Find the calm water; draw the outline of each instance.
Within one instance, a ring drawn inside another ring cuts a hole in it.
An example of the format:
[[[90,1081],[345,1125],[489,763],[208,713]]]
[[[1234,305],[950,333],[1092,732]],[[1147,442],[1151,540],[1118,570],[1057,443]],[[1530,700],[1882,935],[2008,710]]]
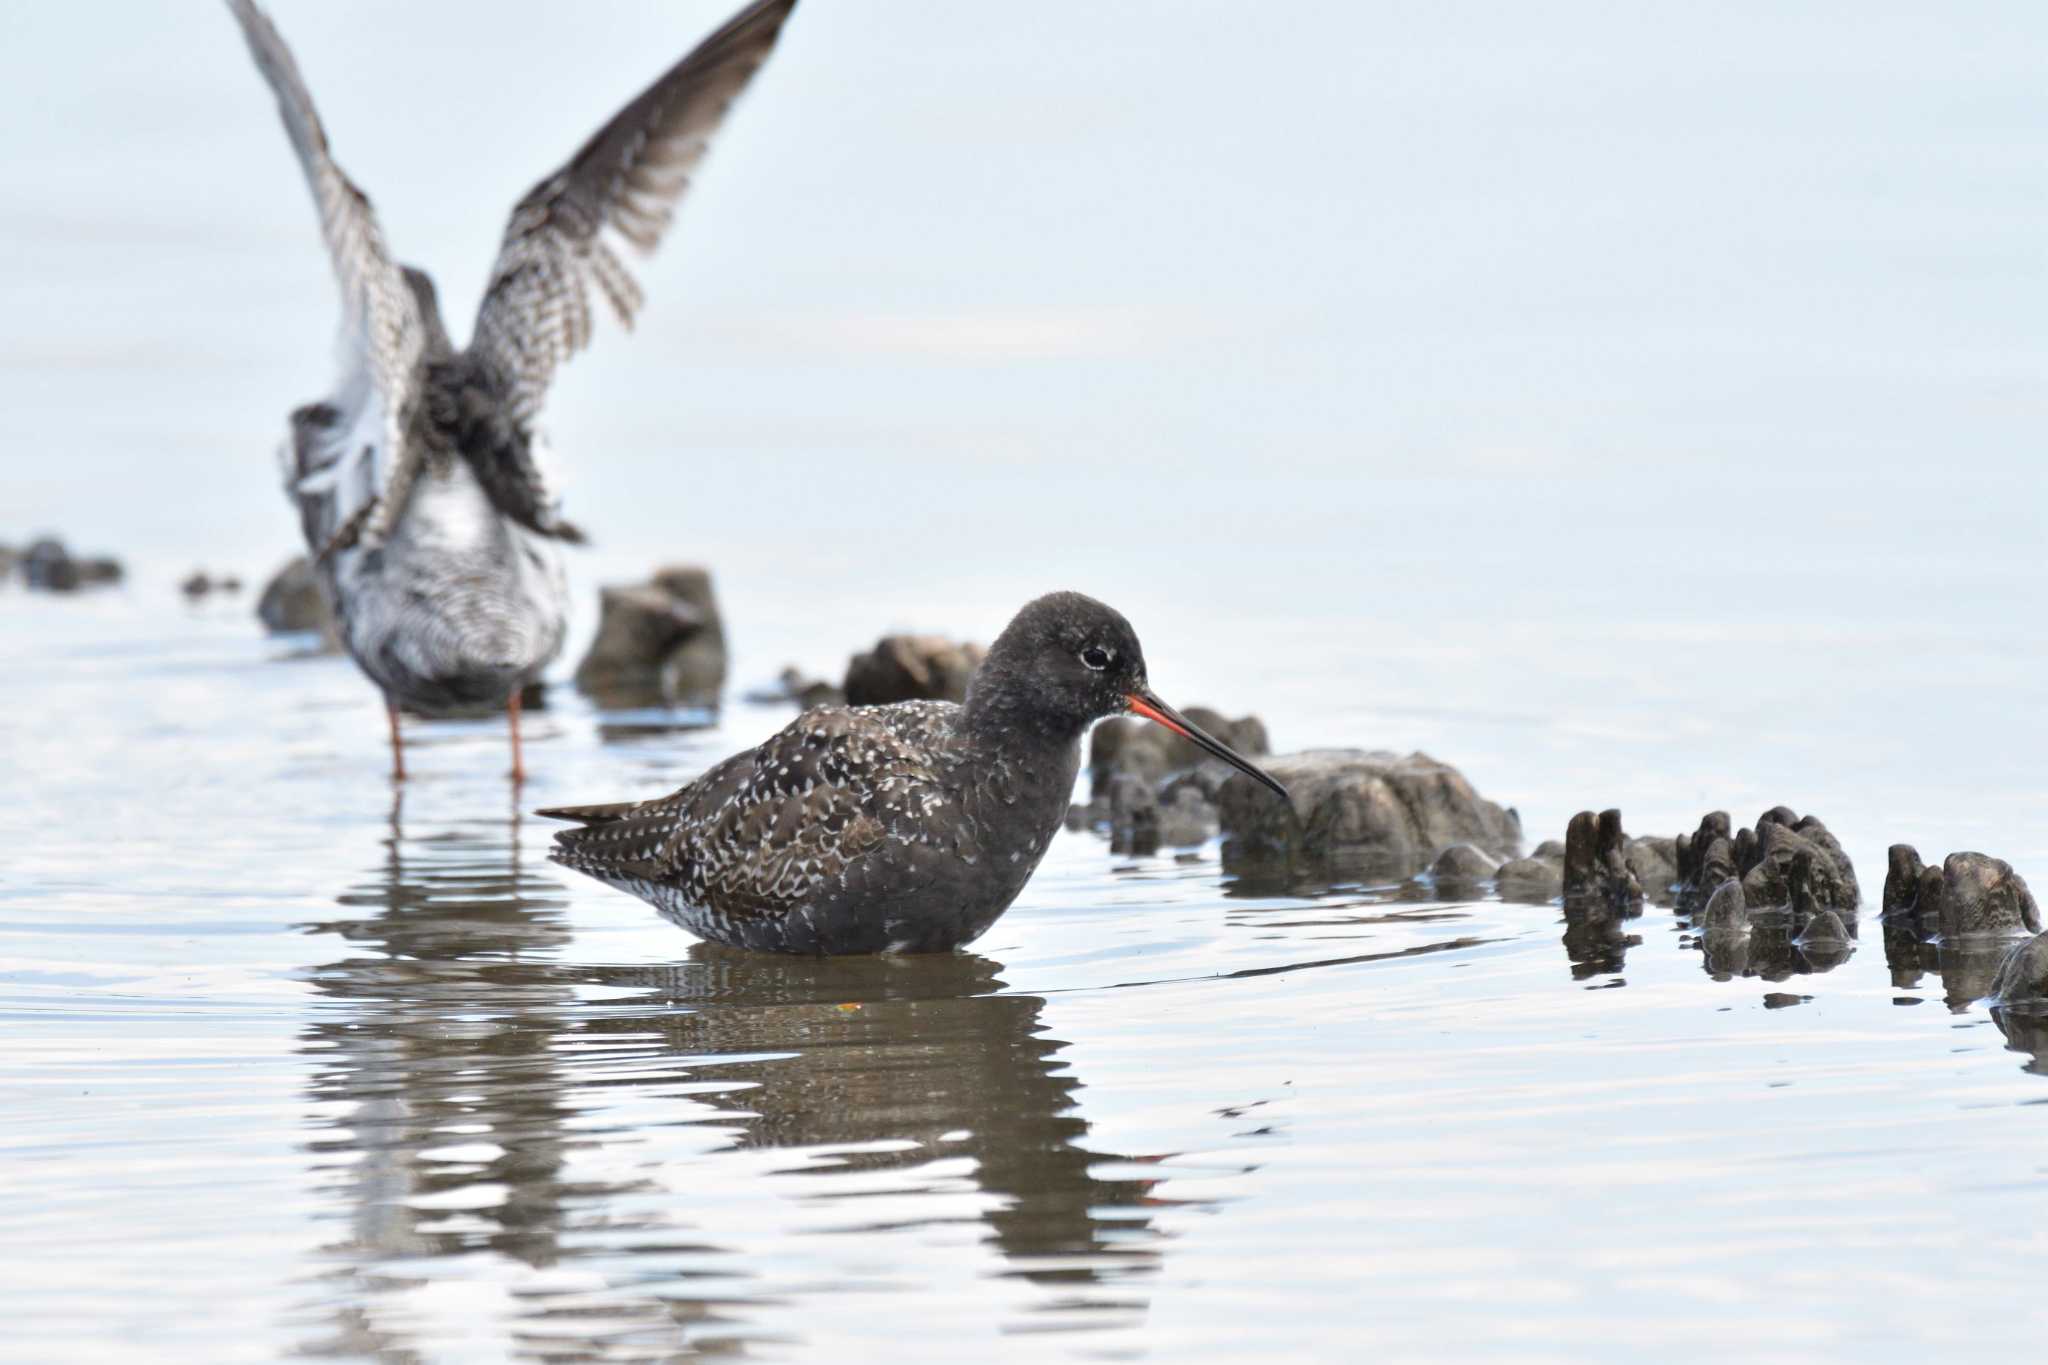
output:
[[[1873,921],[1845,965],[1715,981],[1668,913],[1652,910],[1616,940],[1572,932],[1554,908],[1413,903],[1367,887],[1290,900],[1238,894],[1215,857],[1116,859],[1092,835],[1063,835],[1023,899],[968,956],[827,962],[756,957],[694,944],[634,901],[550,866],[535,804],[661,790],[785,717],[742,705],[709,731],[609,727],[564,689],[534,730],[535,781],[515,800],[493,724],[416,727],[415,780],[398,794],[383,780],[376,704],[347,664],[258,639],[239,604],[186,612],[163,582],[80,602],[0,597],[18,653],[0,684],[0,735],[33,794],[0,812],[0,1008],[7,1018],[0,1235],[15,1358],[667,1359],[691,1351],[772,1358],[958,1358],[966,1348],[1037,1358],[1322,1358],[1367,1346],[1389,1355],[1892,1354],[2037,1340],[2048,1319],[2035,1288],[2048,1255],[2048,1064],[2009,1048],[1965,975],[1892,975]],[[1443,723],[1541,748],[1553,726],[1480,715]],[[1868,888],[1881,878],[1881,845],[1849,835]]]
[[[1872,919],[1846,964],[1716,981],[1664,911],[1592,940],[1547,908],[1413,903],[1361,886],[1293,900],[1238,894],[1215,856],[1124,861],[1072,834],[971,957],[821,964],[741,957],[696,946],[635,901],[551,868],[531,807],[662,792],[787,718],[739,703],[697,730],[607,720],[558,687],[515,798],[495,725],[420,726],[403,795],[386,782],[378,705],[351,668],[258,637],[245,600],[188,610],[171,585],[195,564],[259,580],[294,548],[268,458],[289,407],[323,388],[334,302],[297,169],[228,18],[204,5],[10,11],[0,47],[0,541],[51,528],[131,561],[128,589],[69,602],[0,591],[0,1337],[10,1359],[968,1358],[1870,1358],[2037,1346],[2048,1323],[2048,1066],[2008,1045],[1965,970],[1893,977]],[[2048,645],[2044,613],[2048,11],[2020,0],[1959,11],[1828,2],[1673,8],[1294,5],[1281,23],[1232,4],[806,4],[653,264],[639,332],[604,336],[549,401],[574,515],[599,541],[572,561],[581,649],[595,587],[679,558],[714,566],[735,649],[734,695],[793,661],[821,673],[897,626],[987,637],[1030,595],[1070,585],[1127,610],[1168,699],[1261,714],[1281,746],[1427,748],[1552,837],[1576,809],[1619,804],[1638,833],[1786,803],[1824,816],[1875,896],[1887,843],[1998,854],[2048,889]],[[344,163],[462,318],[513,199],[714,21],[723,4],[470,6],[277,3]]]

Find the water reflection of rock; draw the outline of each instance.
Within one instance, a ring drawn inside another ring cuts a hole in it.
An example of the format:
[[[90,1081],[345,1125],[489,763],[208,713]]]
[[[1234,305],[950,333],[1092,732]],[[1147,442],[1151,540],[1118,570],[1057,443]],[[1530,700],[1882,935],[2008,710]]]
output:
[[[2011,1051],[2027,1054],[2031,1057],[2022,1069],[2033,1074],[2048,1075],[2048,1011],[2036,1003],[2024,1006],[1993,1005],[1990,1011],[1991,1016],[2005,1038],[2007,1046]]]
[[[979,1216],[1014,1273],[1063,1288],[1053,1310],[1133,1310],[1128,1278],[1155,1270],[1162,1250],[1151,1225],[1153,1179],[1096,1176],[1104,1163],[1142,1170],[1144,1160],[1090,1151],[1059,1041],[1045,1035],[1039,997],[1001,995],[1000,964],[978,957],[822,960],[764,957],[697,944],[681,964],[649,967],[568,966],[552,959],[570,937],[553,881],[523,871],[516,820],[407,836],[395,808],[385,855],[369,880],[338,899],[371,913],[310,927],[348,940],[353,952],[313,973],[320,1004],[305,1032],[323,1197],[347,1202],[348,1233],[328,1247],[319,1354],[433,1355],[432,1339],[416,1339],[404,1296],[439,1279],[475,1281],[481,1252],[536,1270],[588,1268],[575,1294],[520,1290],[503,1332],[524,1342],[530,1327],[562,1358],[602,1357],[627,1333],[643,1344],[702,1349],[707,1335],[745,1346],[747,1277],[773,1273],[699,1237],[693,1203],[679,1186],[717,1175],[720,1153],[703,1155],[701,1126],[676,1158],[698,1166],[697,1180],[671,1186],[658,1163],[630,1162],[646,1178],[579,1179],[578,1151],[604,1147],[608,1134],[576,1119],[633,1085],[659,1096],[683,1082],[733,1081],[732,1099],[704,1092],[673,1101],[679,1115],[733,1134],[727,1153],[826,1147],[791,1158],[787,1175],[743,1196],[810,1201],[856,1217],[876,1171],[900,1173],[899,1191],[956,1193],[963,1177],[986,1196]],[[591,1314],[591,1275],[602,1276],[603,1314]],[[585,1003],[587,987],[612,988],[600,1003]],[[957,1219],[957,1199],[932,1201]]]

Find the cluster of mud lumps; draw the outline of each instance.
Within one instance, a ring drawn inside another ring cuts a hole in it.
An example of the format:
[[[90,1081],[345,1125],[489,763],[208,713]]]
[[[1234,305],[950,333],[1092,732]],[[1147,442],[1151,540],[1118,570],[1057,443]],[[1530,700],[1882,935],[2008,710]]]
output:
[[[608,710],[668,706],[717,707],[727,673],[727,650],[722,620],[707,569],[679,564],[656,571],[646,583],[601,588],[600,619],[594,640],[573,676],[576,687]]]
[[[1458,770],[1425,754],[1335,749],[1283,755],[1262,764],[1290,793],[1284,802],[1246,775],[1230,771],[1216,794],[1225,868],[1249,874],[1321,879],[1348,877],[1397,880],[1412,877],[1448,856],[1446,871],[1469,879],[1480,864],[1466,853],[1447,853],[1461,844],[1498,865],[1519,855],[1522,833],[1518,813],[1481,797]]]
[[[1562,845],[1546,844],[1537,853],[1555,846],[1559,894],[1567,908],[1602,909],[1632,914],[1640,912],[1646,899],[1662,904],[1670,903],[1676,872],[1675,839],[1658,836],[1631,837],[1624,830],[1619,809],[1609,809],[1601,812],[1581,811],[1570,819]]]
[[[1113,853],[1141,854],[1200,845],[1216,835],[1222,826],[1216,800],[1234,770],[1167,730],[1143,721],[1115,719],[1100,723],[1091,734],[1088,764],[1091,777],[1089,802],[1070,809],[1068,827],[1108,833]],[[1209,708],[1197,706],[1186,710],[1189,718],[1239,752],[1258,759],[1270,749],[1265,724],[1253,716],[1231,719]]]
[[[1802,816],[1780,805],[1762,813],[1753,827],[1732,831],[1727,812],[1715,811],[1704,817],[1695,831],[1674,841],[1678,908],[1686,911],[1710,898],[1726,880],[1738,880],[1748,907],[1757,910],[1789,910],[1802,919],[1827,910],[1852,921],[1860,907],[1860,889],[1852,863],[1826,825],[1814,814]]]
[[[1939,974],[1949,1006],[1960,1009],[1985,995],[2027,1014],[2048,1006],[2048,936],[2042,936],[2038,906],[2024,879],[2004,860],[1969,851],[1950,854],[1937,866],[1926,865],[1913,845],[1897,844],[1889,849],[1882,907],[1886,957],[1895,987],[1915,988],[1926,974]]]
[[[255,614],[267,632],[273,635],[312,637],[322,652],[340,649],[339,627],[325,593],[309,559],[301,554],[292,558],[268,579],[256,605]]]
[[[1694,831],[1674,840],[1676,910],[1691,922],[1692,945],[1702,950],[1704,970],[1718,981],[1750,976],[1779,981],[1794,975],[1829,971],[1848,959],[1856,946],[1861,893],[1851,860],[1819,817],[1779,806],[1762,813],[1753,826],[1736,829],[1726,812],[1709,812]]]
[[[837,684],[811,677],[793,666],[784,669],[773,685],[752,690],[747,699],[761,703],[791,702],[803,709],[821,705],[884,705],[917,700],[964,702],[969,682],[986,653],[984,645],[935,635],[892,634],[881,637],[874,647],[851,656],[843,680]]]
[[[69,593],[88,588],[117,584],[125,579],[125,570],[120,561],[112,556],[86,556],[74,554],[59,537],[43,536],[20,548],[0,544],[0,584],[18,582],[29,589],[58,593]]]

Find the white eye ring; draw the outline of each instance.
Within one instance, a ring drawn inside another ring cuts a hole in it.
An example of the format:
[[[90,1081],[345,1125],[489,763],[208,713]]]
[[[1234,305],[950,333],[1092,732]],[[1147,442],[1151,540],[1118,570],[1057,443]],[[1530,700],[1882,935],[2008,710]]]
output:
[[[1086,668],[1096,671],[1104,671],[1115,658],[1113,652],[1099,646],[1089,646],[1077,655]]]

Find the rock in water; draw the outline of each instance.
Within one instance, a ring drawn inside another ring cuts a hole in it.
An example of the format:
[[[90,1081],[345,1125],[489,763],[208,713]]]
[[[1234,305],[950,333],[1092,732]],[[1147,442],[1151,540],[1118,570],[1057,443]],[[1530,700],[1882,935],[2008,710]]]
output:
[[[658,571],[647,584],[603,588],[600,593],[600,623],[592,645],[575,672],[575,686],[606,707],[619,709],[661,705],[717,706],[728,664],[725,638],[708,571],[692,566],[674,566]]]
[[[1631,913],[1641,910],[1644,889],[1628,858],[1628,837],[1623,830],[1621,812],[1614,808],[1598,813],[1579,811],[1568,823],[1563,864],[1562,893],[1568,906],[1575,902],[1594,903]]]
[[[964,703],[969,680],[987,652],[980,644],[953,641],[937,636],[892,635],[883,637],[873,649],[850,658],[843,689],[847,704],[855,706],[881,705],[914,700],[945,700]]]
[[[1135,719],[1111,719],[1098,724],[1091,734],[1089,753],[1092,791],[1100,791],[1115,773],[1132,773],[1156,784],[1171,773],[1209,768],[1214,782],[1205,789],[1210,796],[1221,785],[1230,769],[1211,760],[1193,744],[1157,726]],[[1244,755],[1263,758],[1271,751],[1265,725],[1254,715],[1232,720],[1207,707],[1191,706],[1184,711],[1191,721]]]
[[[1283,870],[1319,875],[1354,872],[1404,878],[1424,868],[1434,851],[1454,843],[1471,843],[1492,858],[1513,858],[1519,849],[1521,830],[1517,813],[1481,798],[1456,769],[1420,753],[1403,756],[1381,751],[1317,750],[1270,759],[1264,766],[1290,791],[1290,801],[1278,801],[1264,788],[1238,773],[1222,784],[1217,799],[1226,867]]]
[[[1727,812],[1715,811],[1702,818],[1697,831],[1678,840],[1674,850],[1679,909],[1694,914],[1721,883],[1731,877],[1742,879],[1747,904],[1752,910],[1826,908],[1851,917],[1860,904],[1860,892],[1851,861],[1817,816],[1800,817],[1781,805],[1762,814],[1754,827],[1733,831]]]
[[[2003,1004],[2025,1003],[2048,1006],[2048,934],[2039,934],[2014,946],[2002,960],[1992,984],[1992,994]]]
[[[1696,918],[1700,926],[1706,933],[1736,933],[1748,930],[1748,913],[1741,883],[1732,877],[1723,881],[1710,896]]]
[[[275,634],[319,633],[330,648],[338,646],[338,634],[334,616],[308,558],[302,555],[288,561],[267,583],[256,606],[256,614],[268,632]]]
[[[1563,848],[1557,841],[1547,841],[1529,856],[1504,862],[1495,873],[1496,884],[1503,900],[1528,904],[1546,904],[1562,895]]]
[[[1942,864],[1939,927],[1943,940],[1980,935],[2014,935],[2021,932],[2040,933],[2041,925],[2036,901],[2023,879],[2005,861],[1970,851],[1951,854]]]

